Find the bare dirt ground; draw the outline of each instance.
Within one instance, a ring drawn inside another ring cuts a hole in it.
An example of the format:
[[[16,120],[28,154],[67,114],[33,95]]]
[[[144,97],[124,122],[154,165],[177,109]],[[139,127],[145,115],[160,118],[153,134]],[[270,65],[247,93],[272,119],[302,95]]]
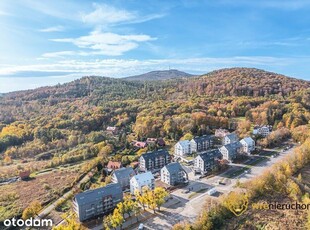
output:
[[[40,175],[34,178],[27,181],[19,181],[11,184],[0,186],[0,220],[13,214],[16,216],[21,213],[23,209],[27,207],[32,201],[37,200],[43,204],[47,203],[56,198],[60,196],[65,188],[70,187],[79,175],[75,170],[59,170],[48,173]]]

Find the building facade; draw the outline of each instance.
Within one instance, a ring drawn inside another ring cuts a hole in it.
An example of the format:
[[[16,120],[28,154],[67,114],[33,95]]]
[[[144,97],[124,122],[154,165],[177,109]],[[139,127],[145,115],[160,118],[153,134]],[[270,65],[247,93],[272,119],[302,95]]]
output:
[[[253,130],[253,134],[255,135],[259,135],[265,137],[267,137],[270,133],[272,130],[272,126],[268,125],[264,125],[266,126],[255,126]]]
[[[161,169],[163,167],[171,162],[171,157],[167,150],[161,150],[163,149],[155,151],[145,153],[140,156],[139,161],[140,166],[140,170],[145,171],[157,171]]]
[[[155,188],[155,180],[153,174],[150,172],[146,172],[133,176],[130,180],[130,190],[131,194],[133,194],[137,191],[140,191],[138,192],[142,193],[144,187],[147,187],[152,190]]]
[[[240,142],[242,146],[242,152],[246,153],[247,154],[251,154],[251,151],[252,153],[255,149],[255,142],[251,137],[247,137],[243,139]]]
[[[231,134],[226,134],[228,135],[224,136],[223,141],[223,145],[225,145],[233,143],[238,141],[239,140],[237,135],[234,133],[229,133]]]
[[[209,149],[213,146],[213,142],[214,136],[210,135],[203,135],[205,136],[197,137],[193,138],[190,142],[191,148],[191,152],[194,153],[205,151]]]
[[[110,184],[106,186],[92,190],[89,190],[75,195],[73,203],[73,209],[77,214],[80,221],[82,222],[97,216],[103,215],[113,210],[117,204],[123,200],[123,193],[120,184]]]
[[[184,157],[191,154],[191,144],[189,140],[184,140],[177,142],[174,148],[174,153],[177,157],[178,156]]]
[[[174,162],[167,165],[161,169],[161,181],[169,185],[174,186],[184,183],[188,181],[188,175],[182,166],[178,162]]]
[[[114,183],[119,183],[121,186],[123,191],[129,189],[130,189],[130,179],[135,175],[136,175],[135,171],[130,167],[126,167],[128,168],[123,168],[115,170],[111,175],[112,181]]]
[[[210,150],[206,152],[200,154],[195,158],[194,163],[194,168],[202,173],[206,173],[212,171],[216,168],[216,164],[218,159],[221,159],[222,155],[218,148],[213,150]]]
[[[242,146],[240,142],[233,142],[235,143],[227,144],[225,145],[218,149],[221,153],[223,158],[224,159],[231,162],[236,158],[241,151]]]

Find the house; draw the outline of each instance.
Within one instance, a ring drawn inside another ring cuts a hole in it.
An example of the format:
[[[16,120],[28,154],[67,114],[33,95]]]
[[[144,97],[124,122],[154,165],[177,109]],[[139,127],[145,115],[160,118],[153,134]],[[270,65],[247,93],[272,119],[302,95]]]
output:
[[[107,186],[98,188],[93,190],[89,190],[75,195],[73,203],[73,209],[77,214],[80,221],[82,222],[91,218],[111,212],[119,202],[123,201],[123,194],[122,189],[120,184],[116,183],[117,184],[108,184]]]
[[[135,147],[142,148],[146,148],[148,144],[146,143],[148,142],[135,141],[134,144]]]
[[[197,156],[194,161],[194,168],[202,173],[204,173],[212,171],[216,168],[217,160],[222,158],[222,155],[218,148],[213,150],[210,150],[202,153]]]
[[[147,187],[152,190],[155,188],[155,180],[153,174],[150,172],[146,172],[133,176],[130,180],[130,191],[132,195],[133,193],[134,195],[135,191],[139,191],[141,194],[143,190],[143,187]]]
[[[157,142],[157,138],[147,138],[146,142],[148,143],[146,144],[151,144],[155,145]]]
[[[242,147],[242,144],[239,142],[235,142],[233,143],[227,144],[218,149],[221,152],[223,159],[231,162],[235,159],[240,152]]]
[[[116,135],[117,134],[119,130],[118,131],[118,127],[113,127],[115,126],[111,127],[113,126],[108,126],[106,130],[108,130],[106,131],[114,135]]]
[[[256,135],[260,135],[264,137],[267,137],[269,135],[272,130],[272,126],[270,125],[267,125],[263,126],[255,126],[253,129],[253,134]]]
[[[231,134],[226,134],[228,135],[224,136],[223,141],[223,145],[225,145],[233,143],[238,141],[239,140],[237,135],[234,133],[229,133]]]
[[[219,128],[221,129],[216,129],[215,132],[215,137],[222,138],[223,138],[230,133],[227,129],[225,129]]]
[[[161,181],[169,185],[174,186],[181,184],[187,181],[188,181],[188,175],[187,173],[181,165],[177,162],[173,162],[165,166],[161,169]]]
[[[121,162],[119,162],[109,161],[107,166],[108,170],[113,170],[120,169],[122,166]]]
[[[189,140],[184,140],[177,142],[174,148],[174,154],[178,156],[184,157],[190,154],[191,154],[191,144]]]
[[[157,141],[157,145],[161,147],[164,147],[166,144],[163,138],[158,138]]]
[[[136,175],[136,174],[133,169],[134,168],[128,167],[126,168],[121,168],[114,171],[111,176],[112,178],[112,182],[115,183],[119,183],[121,186],[123,191],[129,189],[130,187],[130,180],[132,176]]]
[[[165,142],[163,139],[164,138],[147,138],[146,143],[149,145],[157,145],[161,147],[165,146],[166,143]]]
[[[249,154],[255,150],[255,141],[250,137],[247,137],[243,138],[240,142],[242,145],[242,151],[245,153]]]
[[[213,146],[213,140],[214,136],[210,135],[205,135],[203,136],[193,138],[190,142],[191,150],[192,153],[196,152],[194,153],[205,151]]]
[[[20,179],[23,180],[29,179],[31,173],[30,170],[26,170],[28,171],[21,171],[19,174]]]
[[[171,162],[171,158],[170,155],[167,150],[163,150],[161,149],[154,151],[145,153],[140,156],[139,161],[140,166],[140,170],[145,171],[155,171],[159,170],[163,167]]]

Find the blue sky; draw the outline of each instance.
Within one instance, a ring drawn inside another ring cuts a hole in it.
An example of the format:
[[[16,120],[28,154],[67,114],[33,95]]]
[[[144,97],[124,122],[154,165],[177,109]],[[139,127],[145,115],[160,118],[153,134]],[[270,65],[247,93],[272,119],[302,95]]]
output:
[[[11,0],[0,0],[0,93],[66,82],[87,75],[97,75],[113,77],[123,77],[151,71],[172,68],[196,74],[203,74],[215,69],[238,66],[259,68],[299,78],[310,80],[310,52],[310,1],[298,0],[214,0],[197,1],[191,0],[175,1],[135,0],[93,1],[69,0],[63,1]]]

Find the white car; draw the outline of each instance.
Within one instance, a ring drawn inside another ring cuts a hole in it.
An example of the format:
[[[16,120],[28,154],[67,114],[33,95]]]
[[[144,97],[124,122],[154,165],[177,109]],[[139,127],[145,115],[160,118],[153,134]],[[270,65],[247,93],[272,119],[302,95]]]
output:
[[[215,188],[210,189],[207,193],[207,194],[211,196],[215,194],[217,191]]]
[[[143,223],[140,223],[138,230],[143,230],[144,228],[144,227]]]

